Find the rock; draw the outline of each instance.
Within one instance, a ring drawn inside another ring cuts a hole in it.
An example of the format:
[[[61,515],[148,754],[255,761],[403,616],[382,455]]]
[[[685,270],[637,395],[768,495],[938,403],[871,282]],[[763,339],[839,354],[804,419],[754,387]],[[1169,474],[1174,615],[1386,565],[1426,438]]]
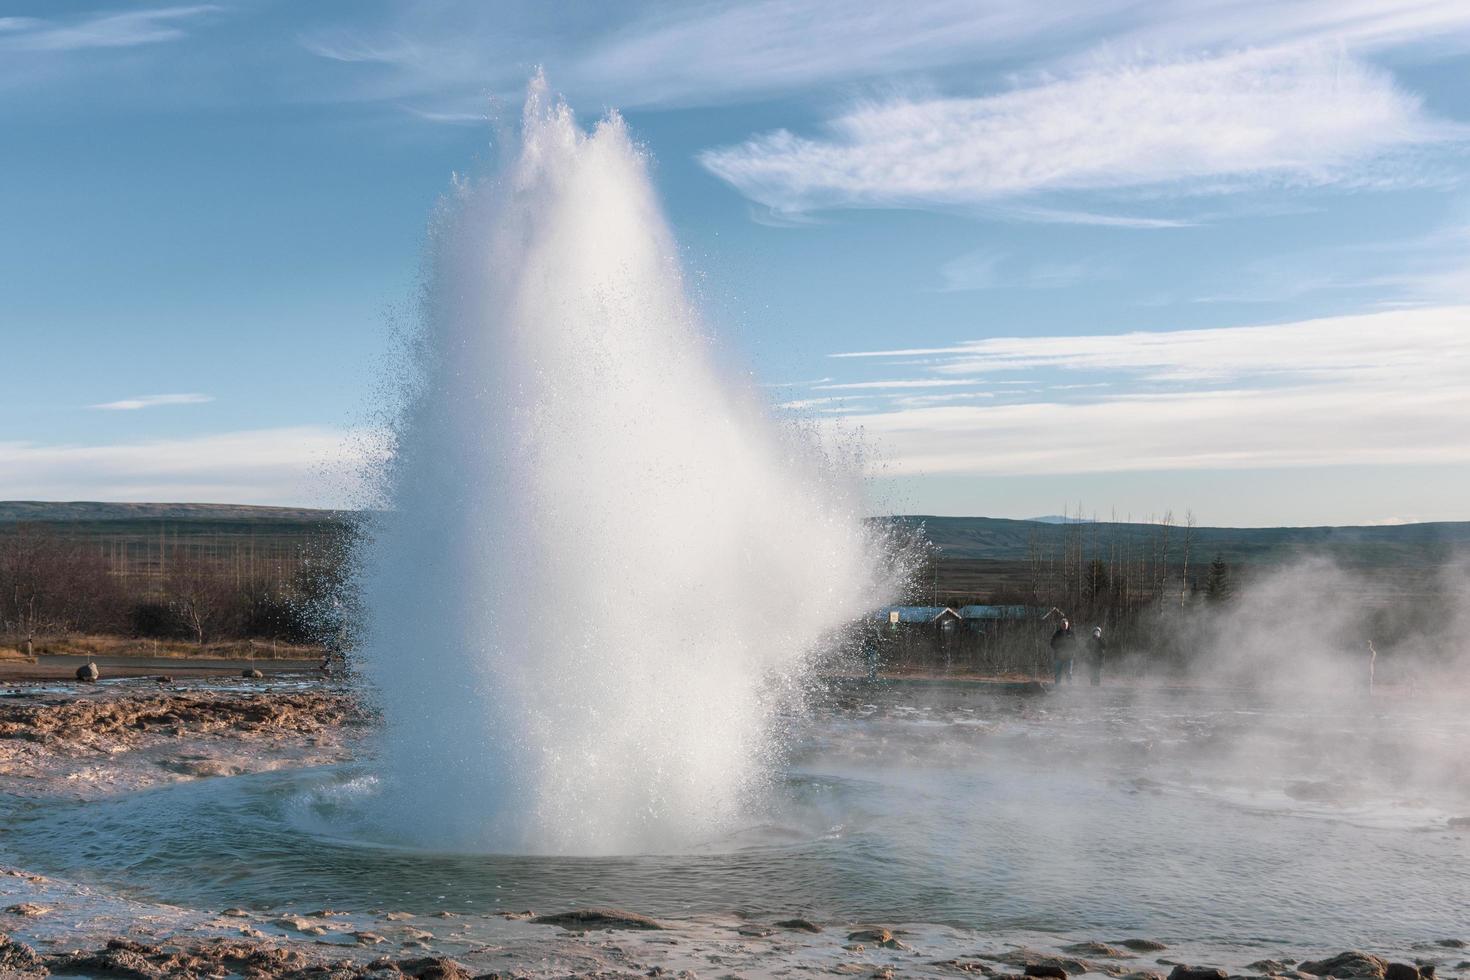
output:
[[[1092,941],[1073,944],[1064,947],[1064,951],[1072,954],[1098,956],[1109,958],[1128,958],[1132,954],[1104,943]]]
[[[1279,975],[1287,973],[1290,968],[1288,964],[1274,959],[1262,959],[1247,965],[1247,969],[1253,970],[1265,975]]]
[[[386,913],[383,917],[388,921],[402,921],[414,918],[412,913],[396,911]]]
[[[241,671],[241,678],[256,679],[261,679],[265,676],[262,672],[254,668],[247,668]]]
[[[50,964],[58,973],[91,976],[121,977],[130,980],[147,980],[164,975],[136,945],[112,939],[105,949],[87,953],[78,953],[52,958]]]
[[[1123,975],[1119,980],[1165,980],[1163,974],[1150,971],[1135,971]]]
[[[1437,945],[1442,947],[1460,949],[1467,948],[1465,941],[1457,939],[1442,939],[1437,941]]]
[[[881,944],[892,939],[892,934],[888,929],[880,927],[855,931],[848,934],[847,939],[852,942]]]
[[[32,699],[5,699],[0,702],[0,739],[40,740],[53,738],[63,743],[81,743],[100,749],[131,748],[156,735],[203,734],[228,731],[232,736],[280,735],[301,738],[329,735],[340,727],[369,724],[373,713],[350,693],[330,691],[279,692],[266,699],[244,692],[155,690],[148,693],[130,692],[124,697],[109,699],[62,696]]]
[[[1169,980],[1227,980],[1229,976],[1225,970],[1217,968],[1187,966],[1182,963],[1174,967],[1169,976]]]
[[[1300,971],[1318,976],[1330,976],[1343,980],[1383,980],[1389,964],[1379,957],[1358,951],[1348,951],[1320,961],[1304,961],[1297,966]]]
[[[172,675],[159,675],[156,679],[157,683],[162,684],[170,684],[174,682],[174,679]]]
[[[1050,980],[1068,980],[1068,973],[1061,966],[1050,963],[1032,963],[1024,966],[1022,975],[1027,977],[1050,978]]]
[[[770,936],[774,934],[774,929],[756,924],[748,924],[739,927],[737,931],[739,935],[754,938],[762,938]]]
[[[328,932],[325,928],[306,919],[288,916],[276,919],[274,923],[277,927],[305,935],[322,935]]]
[[[10,939],[8,935],[0,933],[0,976],[17,978],[44,977],[49,972],[41,957],[30,946]]]
[[[6,913],[27,917],[33,917],[40,916],[50,911],[48,907],[32,903],[21,903],[9,906],[5,910]]]
[[[245,909],[237,907],[224,909],[219,915],[228,917],[247,918],[251,914]]]
[[[934,961],[929,964],[930,966],[941,967],[953,971],[963,973],[971,973],[987,975],[991,975],[995,972],[987,965],[975,960],[947,959],[949,960]]]
[[[386,942],[385,938],[378,934],[368,931],[359,931],[350,933],[359,945],[376,945]]]
[[[773,923],[776,927],[790,930],[801,931],[812,933],[821,933],[821,927],[807,919],[803,918],[791,918],[793,919],[780,920]]]
[[[1168,948],[1164,943],[1153,940],[1138,938],[1121,940],[1116,945],[1138,952],[1154,952],[1163,951]]]
[[[1389,963],[1384,974],[1385,980],[1421,980],[1421,972],[1418,966],[1402,963]]]
[[[471,980],[472,975],[465,967],[453,960],[445,957],[425,957],[417,959],[403,960],[396,964],[398,971],[404,975],[422,980]]]
[[[532,917],[529,921],[534,924],[559,926],[568,929],[609,929],[662,930],[666,926],[651,918],[640,914],[612,908],[588,908]]]
[[[77,680],[85,682],[96,682],[100,677],[100,671],[97,665],[93,662],[89,662],[77,669],[75,676]]]

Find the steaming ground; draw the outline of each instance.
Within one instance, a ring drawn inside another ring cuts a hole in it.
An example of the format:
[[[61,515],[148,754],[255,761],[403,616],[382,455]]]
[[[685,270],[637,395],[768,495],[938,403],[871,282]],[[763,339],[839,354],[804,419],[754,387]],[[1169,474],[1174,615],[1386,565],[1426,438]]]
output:
[[[1170,947],[1154,954],[1082,955],[1089,973],[1159,969],[1154,959],[1203,961],[1242,973],[1249,962],[1367,948],[1402,959],[1427,956],[1453,975],[1463,956],[1439,941],[1466,938],[1468,778],[1458,752],[1470,726],[1457,699],[1354,696],[1286,707],[1238,693],[1084,688],[1041,697],[997,696],[978,684],[836,684],[814,712],[792,719],[791,764],[761,819],[672,852],[597,858],[507,856],[427,850],[377,820],[371,746],[359,714],[341,712],[342,725],[284,725],[307,696],[339,704],[331,688],[264,693],[179,685],[169,709],[186,720],[182,732],[119,726],[110,734],[52,725],[50,740],[3,739],[26,746],[27,768],[0,774],[0,863],[26,873],[0,877],[5,904],[30,902],[47,910],[35,917],[11,913],[1,929],[46,949],[75,948],[121,934],[182,941],[227,934],[324,955],[449,954],[478,970],[550,971],[575,959],[587,969],[673,967],[754,975],[854,963],[944,974],[931,963],[956,956],[1062,955],[1072,943],[1147,937]],[[496,912],[552,911],[612,905],[670,921],[668,936],[574,936]],[[848,932],[869,924],[906,928],[903,949],[849,949]],[[122,681],[91,695],[101,699],[158,699],[154,686]],[[252,699],[256,728],[217,728],[207,719],[239,717],[230,699]],[[773,926],[796,916],[821,924],[818,934]],[[5,717],[43,700],[11,696],[2,701]],[[259,706],[281,696],[284,714]]]

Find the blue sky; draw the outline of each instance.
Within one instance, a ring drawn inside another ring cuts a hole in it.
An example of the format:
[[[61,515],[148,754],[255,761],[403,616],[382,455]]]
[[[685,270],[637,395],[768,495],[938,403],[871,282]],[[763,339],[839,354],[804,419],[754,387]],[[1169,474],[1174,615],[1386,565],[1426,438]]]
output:
[[[539,65],[587,123],[616,107],[645,144],[696,290],[730,362],[770,393],[774,411],[859,428],[873,447],[875,509],[1025,517],[1072,508],[1138,518],[1191,509],[1204,524],[1351,523],[1470,518],[1470,85],[1470,8],[1460,2],[934,2],[907,5],[775,0],[728,4],[231,1],[173,5],[10,1],[0,12],[0,261],[0,498],[337,503],[349,489],[338,471],[375,415],[395,328],[411,317],[427,216],[451,176],[493,160],[494,120],[514,119],[527,80]]]

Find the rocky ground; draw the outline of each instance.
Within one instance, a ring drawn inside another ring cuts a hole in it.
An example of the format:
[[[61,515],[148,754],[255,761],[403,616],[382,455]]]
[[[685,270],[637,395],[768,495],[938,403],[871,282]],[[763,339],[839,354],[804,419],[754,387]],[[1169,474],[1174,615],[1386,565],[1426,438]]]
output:
[[[660,977],[856,976],[873,978],[983,976],[999,980],[1062,980],[1086,975],[1131,980],[1436,980],[1440,962],[1455,959],[1462,944],[1451,939],[1411,960],[1396,961],[1365,952],[1349,951],[1321,959],[1268,958],[1233,969],[1177,960],[1163,943],[1143,939],[1065,944],[1051,951],[1024,946],[999,946],[971,937],[955,949],[958,934],[929,928],[841,927],[798,919],[766,924],[703,919],[669,923],[614,909],[585,909],[550,915],[501,913],[506,926],[494,939],[471,940],[459,933],[472,930],[448,917],[382,916],[377,933],[343,921],[329,910],[267,923],[242,910],[228,910],[219,918],[234,921],[229,931],[200,936],[211,926],[134,928],[143,933],[76,945],[51,940],[49,951],[0,934],[0,977],[29,979],[49,976],[149,978],[331,978],[335,980],[425,978]],[[49,914],[10,908],[7,917]]]
[[[0,699],[0,790],[21,794],[62,788],[72,794],[143,788],[159,782],[198,777],[230,775],[287,765],[323,764],[347,757],[352,741],[366,729],[371,715],[349,691],[318,684],[235,683],[176,687],[170,682],[148,681],[125,687],[82,685],[60,689],[43,685],[11,687]]]
[[[1427,942],[1417,949],[1346,952],[1280,950],[1262,943],[1185,943],[1138,937],[1067,937],[1038,933],[994,935],[930,924],[836,922],[796,916],[738,914],[662,920],[617,909],[509,910],[470,916],[445,911],[418,915],[387,909],[344,912],[326,908],[184,908],[138,901],[82,882],[56,880],[19,867],[0,867],[0,980],[51,976],[137,978],[435,978],[544,977],[985,976],[1000,980],[1086,976],[1119,980],[1230,980],[1250,977],[1289,980],[1446,980],[1470,968],[1464,943],[1453,938]],[[20,798],[60,794],[85,798],[173,781],[207,779],[284,766],[316,765],[351,759],[373,715],[348,690],[322,683],[235,682],[190,686],[148,682],[12,689],[0,696],[0,792]]]

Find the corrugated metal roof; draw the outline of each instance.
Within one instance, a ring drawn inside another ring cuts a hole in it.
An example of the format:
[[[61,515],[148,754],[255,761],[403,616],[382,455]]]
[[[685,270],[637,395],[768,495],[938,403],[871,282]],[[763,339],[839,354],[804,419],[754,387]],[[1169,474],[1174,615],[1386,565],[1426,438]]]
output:
[[[895,612],[899,613],[899,622],[906,623],[927,623],[932,622],[942,616],[947,612],[958,615],[955,611],[948,607],[932,606],[891,606],[876,610],[873,614],[873,618],[886,622],[891,622],[891,613]]]
[[[963,619],[983,619],[987,620],[1010,619],[1022,619],[1027,618],[1029,611],[1028,607],[1023,605],[967,605],[958,608],[957,612]]]

